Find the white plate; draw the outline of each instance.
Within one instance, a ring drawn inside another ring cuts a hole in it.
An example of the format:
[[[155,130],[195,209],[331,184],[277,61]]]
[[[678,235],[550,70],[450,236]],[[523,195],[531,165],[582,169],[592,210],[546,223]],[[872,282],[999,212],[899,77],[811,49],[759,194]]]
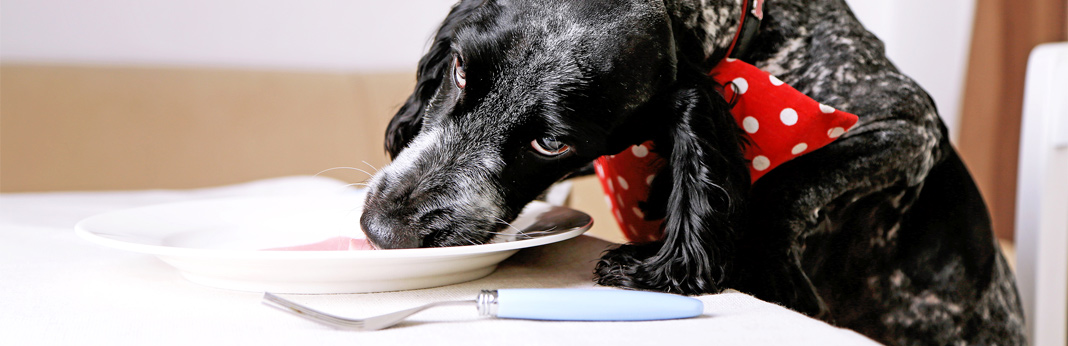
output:
[[[492,273],[499,263],[521,249],[562,241],[582,234],[592,226],[592,219],[584,213],[535,201],[526,207],[511,229],[520,232],[497,237],[490,244],[436,248],[351,251],[263,251],[267,249],[315,243],[337,236],[364,238],[359,223],[364,197],[362,192],[342,195],[214,199],[158,205],[105,213],[82,220],[75,226],[77,234],[88,241],[108,247],[154,255],[176,268],[190,281],[214,287],[250,291],[267,291],[283,293],[354,293],[388,291],[433,287],[477,279]]]

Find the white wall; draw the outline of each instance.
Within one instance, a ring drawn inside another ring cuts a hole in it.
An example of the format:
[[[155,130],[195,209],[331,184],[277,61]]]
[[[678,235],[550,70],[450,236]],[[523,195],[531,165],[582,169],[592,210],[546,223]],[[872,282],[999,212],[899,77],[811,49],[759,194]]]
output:
[[[918,81],[933,97],[955,143],[958,136],[960,113],[975,5],[975,0],[846,0],[864,25],[886,43],[887,54],[898,68]]]
[[[0,15],[0,59],[7,61],[35,61],[42,62],[281,68],[323,70],[413,70],[430,37],[455,0],[414,0],[392,1],[366,0],[171,0],[155,1],[133,0],[4,0]],[[847,0],[865,25],[885,41],[890,58],[906,73],[917,79],[934,97],[952,133],[956,133],[973,10],[975,0]]]
[[[4,0],[0,20],[0,59],[7,61],[28,61],[123,64],[282,68],[322,70],[399,70],[412,71],[427,46],[428,40],[455,0],[414,0],[392,1],[363,0],[58,0]]]

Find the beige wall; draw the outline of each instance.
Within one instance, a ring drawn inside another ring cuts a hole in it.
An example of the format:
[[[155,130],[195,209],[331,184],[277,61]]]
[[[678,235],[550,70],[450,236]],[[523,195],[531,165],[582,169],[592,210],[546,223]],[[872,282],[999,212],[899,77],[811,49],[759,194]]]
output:
[[[222,70],[3,65],[0,76],[0,190],[7,192],[25,191],[178,188],[209,186],[286,175],[313,174],[332,167],[352,166],[370,170],[362,161],[378,167],[388,162],[380,144],[386,122],[414,85],[413,75],[366,75]],[[327,174],[353,182],[366,178],[362,173],[335,171]]]

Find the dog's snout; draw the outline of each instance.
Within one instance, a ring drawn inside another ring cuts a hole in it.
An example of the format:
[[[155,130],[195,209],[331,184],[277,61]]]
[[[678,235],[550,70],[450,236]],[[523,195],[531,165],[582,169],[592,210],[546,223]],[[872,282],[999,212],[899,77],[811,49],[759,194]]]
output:
[[[488,147],[470,147],[469,137],[446,136],[460,130],[447,130],[430,128],[419,134],[388,166],[377,172],[370,182],[361,223],[370,242],[381,249],[453,246],[479,244],[489,241],[496,232],[497,221],[514,217],[512,210],[505,210],[504,197],[499,189],[500,166],[496,164],[499,160],[500,153]]]
[[[435,208],[427,207],[440,204],[429,185],[416,179],[399,179],[383,172],[383,176],[371,187],[360,222],[364,232],[370,242],[380,249],[415,248],[429,246],[425,238],[432,230],[451,228],[448,221],[452,211],[447,208]],[[416,183],[403,183],[407,181]]]

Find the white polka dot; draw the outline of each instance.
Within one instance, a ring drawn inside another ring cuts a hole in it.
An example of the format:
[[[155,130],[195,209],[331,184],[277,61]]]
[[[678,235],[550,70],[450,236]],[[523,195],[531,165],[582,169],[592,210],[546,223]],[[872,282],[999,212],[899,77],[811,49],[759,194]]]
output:
[[[644,219],[644,213],[637,207],[633,207],[632,210],[635,215],[641,219]]]
[[[752,161],[753,168],[758,171],[763,171],[767,169],[770,165],[770,161],[767,157],[762,155],[757,155],[759,156],[754,157]]]
[[[604,177],[604,173],[603,169],[601,165],[593,165],[595,166],[595,170],[597,174],[598,177],[603,179]]]
[[[624,201],[622,197],[624,196],[620,195],[616,195],[616,199],[618,203],[617,206],[618,208],[622,208],[624,205],[625,204]]]
[[[819,104],[819,108],[822,113],[829,114],[833,113],[835,110],[834,108],[823,104]]]
[[[636,234],[637,232],[637,231],[633,225],[629,225],[628,228],[629,229],[631,234]]]
[[[751,134],[756,133],[759,129],[759,123],[757,119],[751,116],[748,116],[743,119],[742,124],[745,131]]]
[[[619,223],[623,223],[623,219],[622,215],[618,209],[617,208],[614,212],[614,215]]]
[[[647,185],[651,186],[652,183],[655,177],[655,174],[653,174],[648,176],[647,175],[646,181],[645,179]]]
[[[791,126],[797,123],[798,118],[798,114],[794,109],[790,108],[786,108],[781,111],[780,115],[780,119],[786,126]]]
[[[777,86],[779,86],[783,84],[783,81],[772,75],[769,75],[769,79],[772,85]]]
[[[733,62],[737,60],[738,59],[732,58],[726,58],[725,60],[728,62]]]
[[[748,88],[748,81],[741,77],[737,77],[739,78],[735,78],[732,82],[735,87],[736,92],[739,94],[745,94]]]
[[[803,152],[807,149],[807,144],[802,142],[803,143],[799,143],[792,148],[790,152],[794,155],[797,155]]]
[[[604,200],[607,206],[612,207],[613,203],[612,199],[607,195],[605,195],[604,198]]]
[[[642,158],[648,155],[649,151],[648,150],[644,145],[635,145],[637,146],[632,146],[632,152],[635,157]]]
[[[832,138],[836,138],[841,136],[841,135],[845,133],[845,129],[841,127],[835,127],[828,130],[828,137]]]
[[[629,185],[626,180],[622,179],[624,178],[620,176],[617,176],[617,180],[619,184],[619,186],[625,190],[627,190],[629,189]]]

